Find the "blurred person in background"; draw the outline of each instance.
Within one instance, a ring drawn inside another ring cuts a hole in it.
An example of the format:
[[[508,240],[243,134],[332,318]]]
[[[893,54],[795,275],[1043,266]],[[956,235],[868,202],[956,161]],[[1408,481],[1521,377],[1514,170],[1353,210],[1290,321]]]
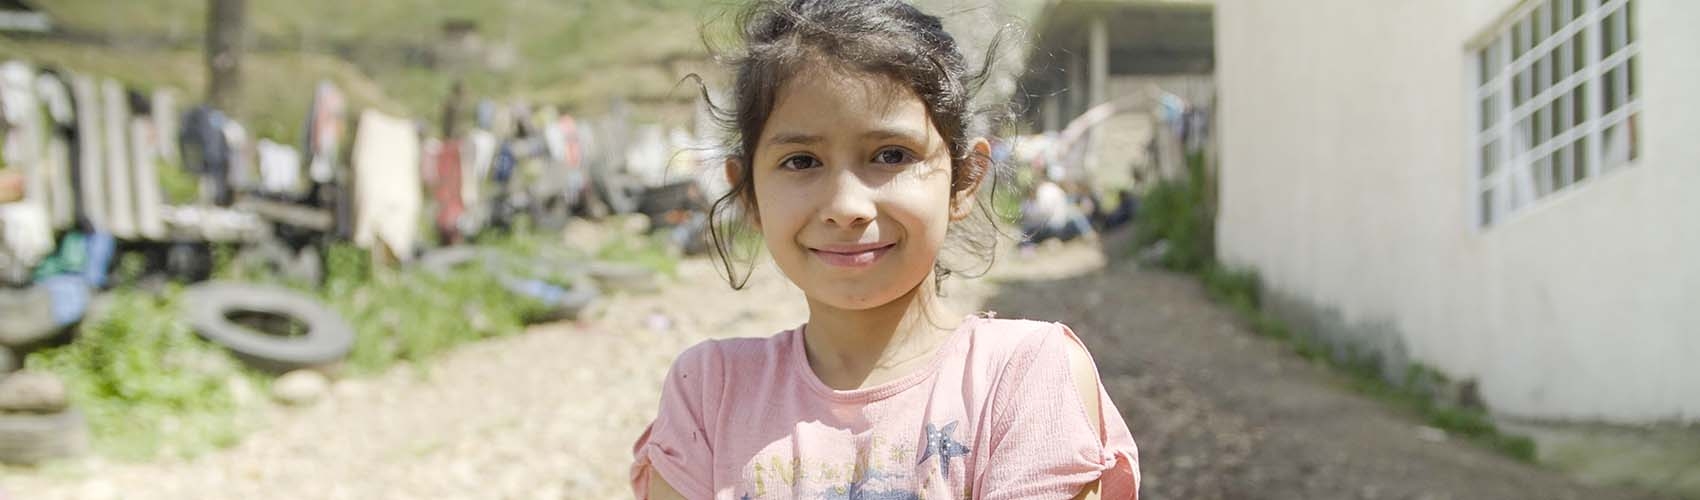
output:
[[[1023,239],[1020,245],[1024,255],[1031,255],[1034,247],[1048,240],[1055,239],[1066,242],[1093,233],[1092,225],[1076,200],[1078,196],[1072,196],[1061,185],[1049,179],[1042,179],[1030,189],[1028,198],[1022,203],[1021,228]]]

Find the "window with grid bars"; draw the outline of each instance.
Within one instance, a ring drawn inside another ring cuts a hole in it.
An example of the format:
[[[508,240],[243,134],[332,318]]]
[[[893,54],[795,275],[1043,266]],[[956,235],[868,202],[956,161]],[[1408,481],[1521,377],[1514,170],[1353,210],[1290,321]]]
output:
[[[1516,15],[1483,45],[1476,48],[1477,72],[1473,97],[1478,108],[1474,132],[1477,224],[1484,229],[1554,194],[1632,163],[1639,156],[1638,117],[1642,106],[1638,89],[1639,51],[1635,0],[1543,0],[1521,5]]]

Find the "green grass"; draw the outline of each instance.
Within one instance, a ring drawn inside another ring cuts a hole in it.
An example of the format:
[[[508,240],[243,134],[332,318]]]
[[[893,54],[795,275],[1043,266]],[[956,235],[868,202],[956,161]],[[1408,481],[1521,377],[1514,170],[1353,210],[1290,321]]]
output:
[[[1162,265],[1173,269],[1197,273],[1207,269],[1214,255],[1214,241],[1213,216],[1206,209],[1204,188],[1207,184],[1202,154],[1193,154],[1188,157],[1188,178],[1183,181],[1169,181],[1160,183],[1147,192],[1141,203],[1140,217],[1141,223],[1137,225],[1137,239],[1142,246],[1166,239],[1171,249],[1162,257]]]
[[[240,417],[240,408],[230,386],[244,383],[256,394],[264,394],[269,379],[242,367],[226,351],[199,338],[176,318],[179,306],[176,289],[158,296],[130,289],[110,294],[108,311],[84,323],[76,342],[32,353],[26,357],[27,368],[57,374],[66,384],[69,399],[87,418],[95,451],[120,459],[145,459],[160,456],[188,456],[234,444],[253,425]]]
[[[489,337],[512,334],[522,330],[525,318],[539,308],[539,304],[509,295],[493,277],[474,270],[459,270],[442,277],[422,272],[406,272],[372,267],[366,250],[338,244],[329,250],[327,258],[327,281],[322,298],[342,314],[356,329],[356,342],[343,367],[353,375],[377,373],[399,362],[423,362],[457,345]]]
[[[266,399],[271,376],[245,368],[223,349],[200,338],[180,319],[179,289],[173,285],[159,295],[131,287],[145,271],[137,254],[122,254],[115,279],[118,288],[105,296],[109,306],[83,323],[74,342],[28,354],[26,367],[55,374],[65,381],[72,404],[87,415],[96,452],[112,458],[138,461],[166,457],[190,457],[237,443],[247,433],[257,428],[250,408],[240,405],[233,385],[242,385],[257,399]],[[214,248],[217,278],[277,283],[313,293],[344,316],[356,330],[356,341],[341,370],[345,376],[372,375],[402,363],[423,363],[465,343],[522,332],[527,323],[545,313],[543,305],[508,292],[492,274],[473,266],[441,276],[419,271],[373,266],[366,250],[339,243],[327,250],[325,287],[308,290],[300,283],[284,283],[260,270],[235,267],[234,247]],[[539,258],[578,259],[584,254],[524,230],[482,238],[483,247],[517,262],[533,262]],[[616,240],[596,253],[614,260],[639,264],[672,274],[678,262],[651,239],[630,237]]]

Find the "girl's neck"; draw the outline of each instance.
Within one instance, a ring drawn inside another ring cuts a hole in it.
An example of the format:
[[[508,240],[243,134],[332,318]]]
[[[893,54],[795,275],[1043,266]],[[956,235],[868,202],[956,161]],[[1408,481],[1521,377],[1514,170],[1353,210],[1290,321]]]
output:
[[[810,316],[805,337],[805,348],[810,366],[819,378],[830,387],[842,390],[872,386],[900,377],[930,358],[950,331],[956,326],[954,320],[942,324],[939,320],[955,317],[946,313],[945,306],[933,291],[933,279],[929,277],[905,295],[886,304],[863,310],[842,309],[809,299]]]

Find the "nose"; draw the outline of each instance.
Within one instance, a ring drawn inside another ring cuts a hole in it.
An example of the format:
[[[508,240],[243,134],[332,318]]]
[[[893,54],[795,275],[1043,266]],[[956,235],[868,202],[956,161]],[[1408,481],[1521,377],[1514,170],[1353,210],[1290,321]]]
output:
[[[862,181],[851,168],[839,168],[829,183],[830,187],[820,213],[821,220],[826,224],[848,228],[860,227],[872,221],[877,213],[873,190]]]

